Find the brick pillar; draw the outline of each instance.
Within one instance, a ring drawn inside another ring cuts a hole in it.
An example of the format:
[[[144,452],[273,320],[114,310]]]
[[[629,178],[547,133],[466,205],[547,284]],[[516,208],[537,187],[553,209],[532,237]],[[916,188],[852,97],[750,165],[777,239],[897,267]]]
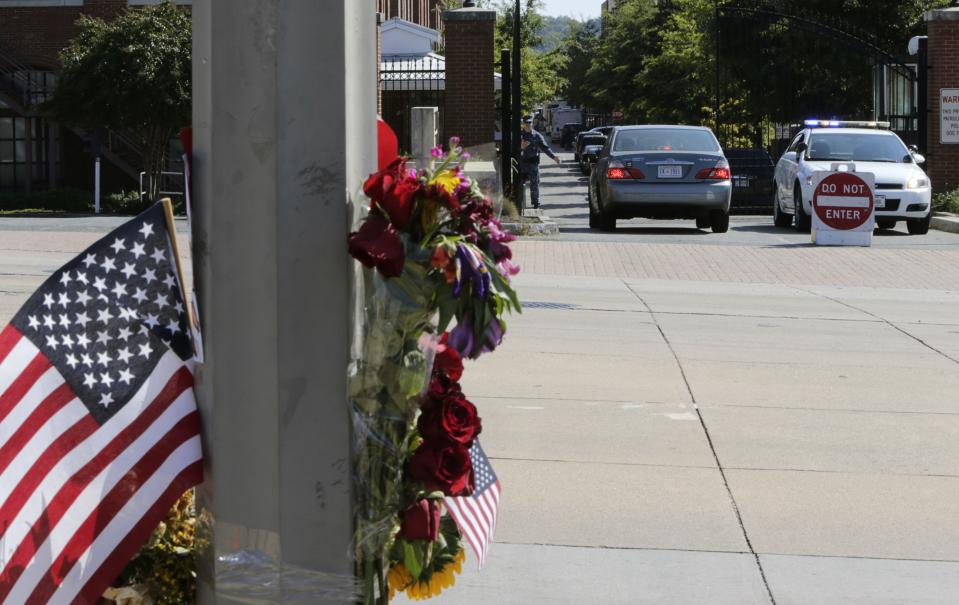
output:
[[[927,12],[925,16],[928,28],[929,96],[928,106],[929,112],[927,171],[932,179],[934,192],[944,191],[959,188],[959,143],[943,143],[942,122],[942,97],[941,93],[943,89],[959,89],[959,6]],[[954,116],[953,120],[959,119],[959,116]]]
[[[496,12],[488,9],[464,8],[443,12],[444,32],[446,55],[444,130],[447,137],[460,136],[464,148],[493,143],[495,130],[494,65],[493,41]]]

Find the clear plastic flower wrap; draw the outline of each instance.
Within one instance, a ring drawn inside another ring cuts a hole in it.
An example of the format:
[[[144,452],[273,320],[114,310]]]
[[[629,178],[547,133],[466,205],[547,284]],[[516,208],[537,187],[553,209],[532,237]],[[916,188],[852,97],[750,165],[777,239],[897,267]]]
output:
[[[356,229],[347,239],[351,255],[360,262],[354,271],[354,336],[348,378],[353,437],[352,468],[355,534],[352,548],[362,603],[385,605],[397,591],[416,599],[428,598],[453,585],[465,557],[460,529],[445,507],[445,498],[469,496],[475,487],[469,450],[482,427],[474,405],[462,394],[458,381],[464,357],[475,358],[498,347],[505,331],[504,314],[521,308],[509,280],[516,270],[507,244],[514,238],[502,230],[492,201],[462,170],[468,157],[453,139],[449,150],[434,149],[432,165],[414,171],[402,158],[369,178],[363,188],[370,201],[368,211],[357,218]],[[443,361],[434,372],[434,357]],[[456,330],[445,333],[455,320]]]
[[[387,594],[385,575],[390,548],[398,528],[396,513],[403,501],[403,468],[417,436],[413,426],[419,398],[429,379],[435,342],[433,335],[435,312],[431,310],[431,287],[427,277],[427,268],[409,257],[417,252],[410,249],[403,275],[386,281],[378,272],[359,270],[355,290],[361,297],[361,330],[349,370],[349,383],[353,432],[353,470],[355,517],[354,545],[358,577],[362,579],[365,594]]]

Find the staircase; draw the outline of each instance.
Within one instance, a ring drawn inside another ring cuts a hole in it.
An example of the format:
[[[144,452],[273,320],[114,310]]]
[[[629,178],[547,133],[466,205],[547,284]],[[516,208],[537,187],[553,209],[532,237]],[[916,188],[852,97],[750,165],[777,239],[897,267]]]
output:
[[[49,118],[40,107],[52,96],[54,89],[45,78],[38,76],[38,72],[20,63],[0,47],[0,99],[14,111],[25,117]],[[70,126],[71,131],[90,147],[95,147],[98,138],[100,156],[118,168],[134,181],[139,182],[141,168],[144,164],[144,151],[130,136],[110,131],[101,132],[99,138],[94,131]]]
[[[50,91],[38,89],[36,78],[32,77],[33,71],[19,63],[0,49],[0,99],[15,111],[26,117],[35,117],[39,116],[37,105],[45,101]]]

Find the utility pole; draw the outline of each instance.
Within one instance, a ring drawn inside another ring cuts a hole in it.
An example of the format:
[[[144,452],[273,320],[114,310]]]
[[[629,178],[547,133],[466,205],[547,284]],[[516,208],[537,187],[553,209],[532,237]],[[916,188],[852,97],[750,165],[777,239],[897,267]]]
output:
[[[513,42],[512,61],[513,65],[511,102],[512,106],[512,157],[515,164],[513,183],[514,199],[518,210],[521,216],[525,208],[524,191],[522,178],[519,174],[519,164],[521,153],[521,111],[522,107],[521,86],[521,50],[522,46],[521,37],[521,0],[515,0],[513,31]]]
[[[501,140],[500,144],[501,150],[501,167],[502,183],[504,194],[512,195],[514,181],[512,165],[513,155],[512,136],[513,130],[511,126],[512,118],[511,79],[511,60],[510,49],[501,49],[501,71],[502,75],[501,98]]]

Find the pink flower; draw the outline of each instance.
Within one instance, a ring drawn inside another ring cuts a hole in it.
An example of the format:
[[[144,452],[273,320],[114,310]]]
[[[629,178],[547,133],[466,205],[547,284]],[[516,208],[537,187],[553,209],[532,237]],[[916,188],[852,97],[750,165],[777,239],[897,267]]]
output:
[[[436,146],[431,151],[431,156],[437,159],[442,158],[445,154],[444,150],[443,150],[442,146]]]
[[[520,271],[520,267],[512,263],[511,259],[504,259],[497,263],[497,269],[507,280],[511,277],[517,275]]]

